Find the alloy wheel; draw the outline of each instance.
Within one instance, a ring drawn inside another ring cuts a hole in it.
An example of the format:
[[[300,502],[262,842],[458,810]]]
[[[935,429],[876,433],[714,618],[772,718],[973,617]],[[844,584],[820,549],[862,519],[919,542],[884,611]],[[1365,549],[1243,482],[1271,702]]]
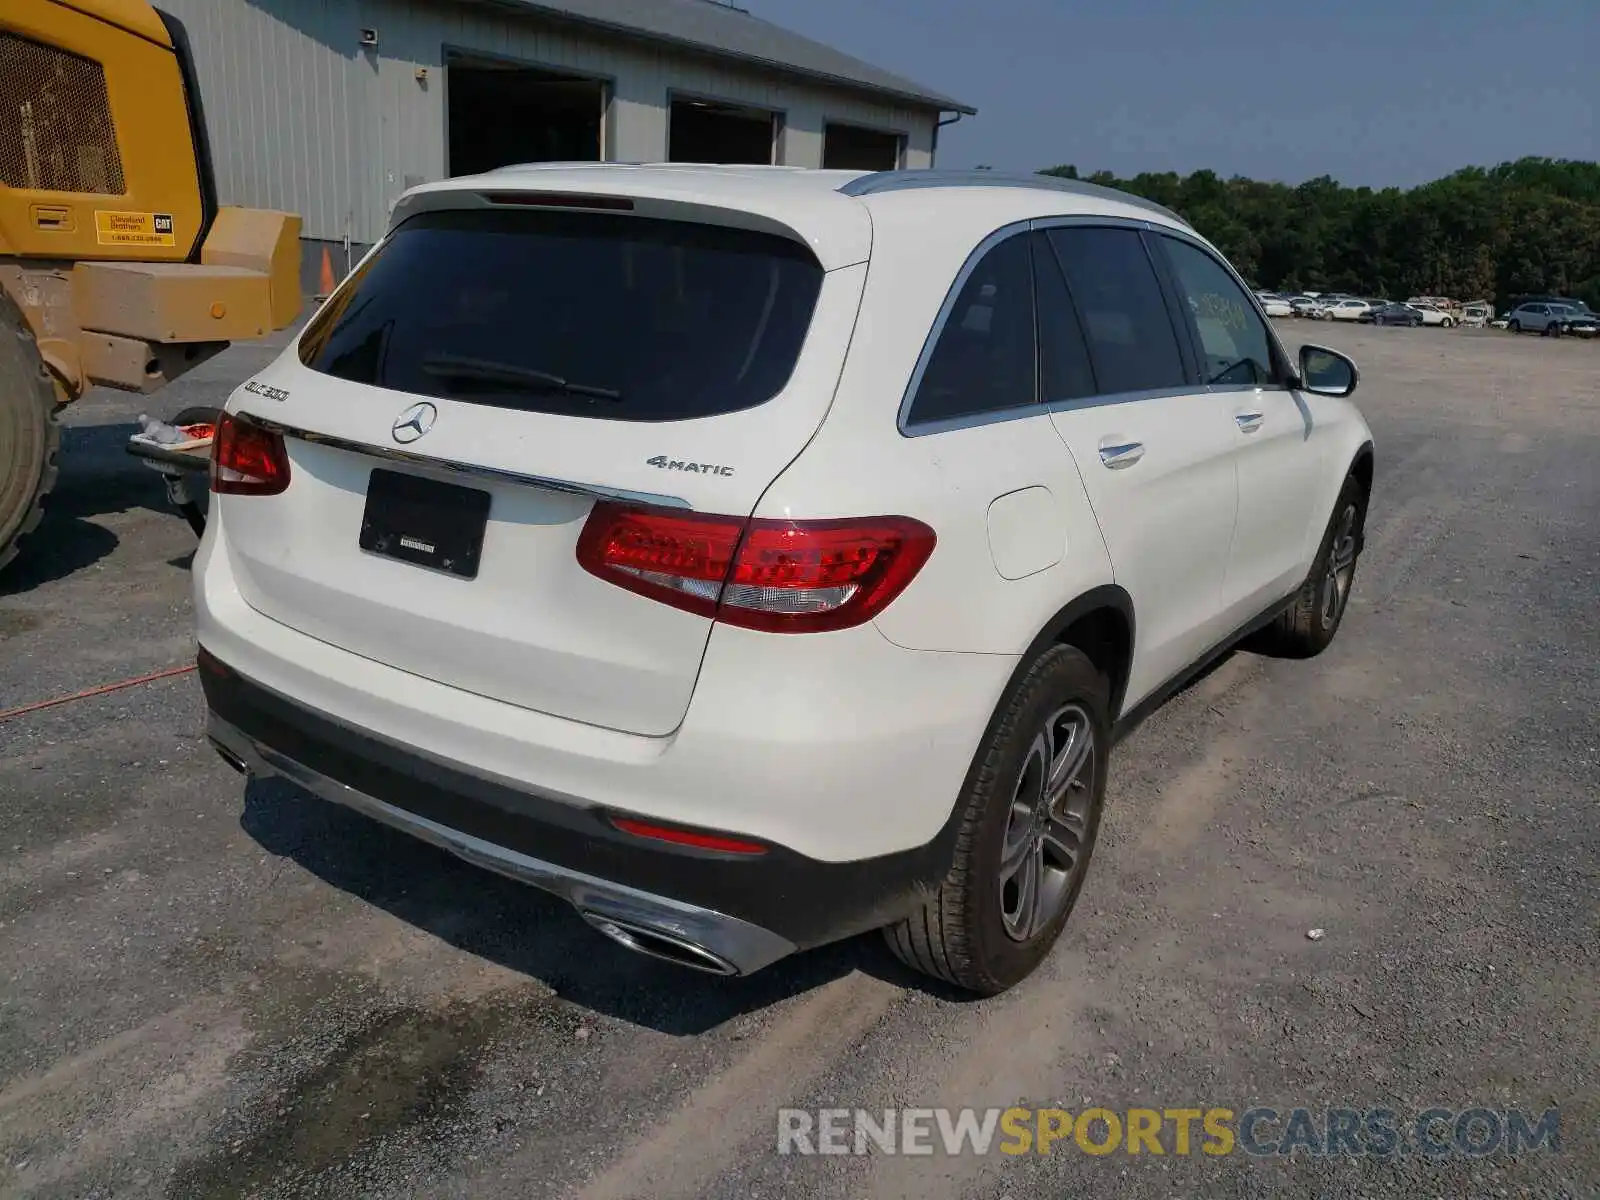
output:
[[[1036,735],[1026,754],[1013,795],[1002,847],[998,882],[1002,920],[1007,934],[1015,941],[1026,941],[1048,927],[1071,902],[1087,861],[1086,849],[1097,765],[1094,725],[1087,710],[1076,703],[1057,708]]]
[[[1330,547],[1322,586],[1320,616],[1324,629],[1333,628],[1348,598],[1353,578],[1356,556],[1356,532],[1357,510],[1355,504],[1347,504],[1340,515]]]

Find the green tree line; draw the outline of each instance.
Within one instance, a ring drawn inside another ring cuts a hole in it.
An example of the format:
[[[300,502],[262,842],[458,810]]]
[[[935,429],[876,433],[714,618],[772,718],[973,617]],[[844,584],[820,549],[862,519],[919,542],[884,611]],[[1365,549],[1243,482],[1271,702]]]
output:
[[[1600,311],[1600,163],[1529,157],[1490,168],[1470,167],[1412,189],[1346,187],[1325,176],[1294,186],[1239,177],[1224,179],[1205,169],[1183,177],[1175,173],[1143,173],[1126,180],[1102,171],[1081,178],[1144,196],[1178,212],[1228,256],[1239,271],[1257,287],[1279,290],[1331,290],[1401,299],[1413,295],[1442,295],[1460,300],[1493,299],[1502,310],[1521,295],[1574,295]],[[1080,179],[1075,165],[1049,168],[1041,173]]]

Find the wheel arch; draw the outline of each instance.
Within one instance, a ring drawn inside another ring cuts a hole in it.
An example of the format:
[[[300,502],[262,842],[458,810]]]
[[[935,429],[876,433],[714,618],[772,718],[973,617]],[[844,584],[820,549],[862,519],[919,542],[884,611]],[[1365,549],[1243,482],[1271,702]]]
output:
[[[1374,479],[1375,459],[1374,443],[1369,439],[1358,448],[1352,459],[1348,474],[1355,477],[1362,485],[1366,495],[1370,498]]]
[[[1072,645],[1084,653],[1107,678],[1110,686],[1108,719],[1114,724],[1120,714],[1131,669],[1135,643],[1136,624],[1133,600],[1125,588],[1115,584],[1102,584],[1084,592],[1060,608],[1043,626],[1022,655],[1016,673],[1007,690],[1038,656],[1054,644]]]

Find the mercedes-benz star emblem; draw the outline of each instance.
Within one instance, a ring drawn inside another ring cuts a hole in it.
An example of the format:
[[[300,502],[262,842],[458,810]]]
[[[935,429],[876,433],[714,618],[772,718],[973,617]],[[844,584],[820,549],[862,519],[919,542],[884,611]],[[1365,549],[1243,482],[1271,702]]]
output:
[[[430,402],[420,402],[404,410],[397,418],[391,430],[394,441],[403,444],[414,442],[430,431],[437,417],[437,408]]]

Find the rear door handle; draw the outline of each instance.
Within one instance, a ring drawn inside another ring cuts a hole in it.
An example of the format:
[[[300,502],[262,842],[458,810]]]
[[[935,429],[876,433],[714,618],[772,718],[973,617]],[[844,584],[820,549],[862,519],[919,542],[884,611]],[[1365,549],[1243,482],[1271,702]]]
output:
[[[1099,456],[1103,465],[1111,469],[1123,469],[1136,463],[1144,456],[1145,448],[1141,442],[1122,442],[1108,445],[1104,444],[1099,447]]]
[[[1235,414],[1235,420],[1240,430],[1246,433],[1256,432],[1261,426],[1264,418],[1262,413],[1258,411],[1243,411]]]

